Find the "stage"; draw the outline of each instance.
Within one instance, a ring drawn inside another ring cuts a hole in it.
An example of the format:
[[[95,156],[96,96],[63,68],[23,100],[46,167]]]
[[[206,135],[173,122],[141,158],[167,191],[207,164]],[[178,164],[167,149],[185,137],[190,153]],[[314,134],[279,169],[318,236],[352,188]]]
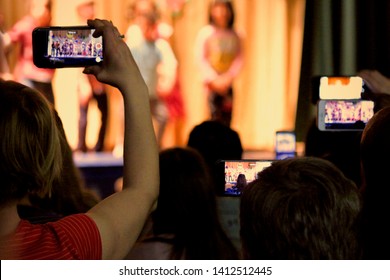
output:
[[[90,152],[88,153],[75,153],[73,157],[76,165],[79,168],[84,179],[87,187],[93,189],[99,194],[102,199],[114,193],[115,191],[115,184],[116,180],[123,176],[123,158],[113,156],[111,152]]]

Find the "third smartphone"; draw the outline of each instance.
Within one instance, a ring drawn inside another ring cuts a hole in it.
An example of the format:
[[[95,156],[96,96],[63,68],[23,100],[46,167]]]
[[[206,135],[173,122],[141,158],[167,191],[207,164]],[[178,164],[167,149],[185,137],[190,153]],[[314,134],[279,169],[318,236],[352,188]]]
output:
[[[367,123],[374,114],[374,102],[372,101],[359,99],[353,100],[348,99],[346,100],[321,100],[318,102],[317,113],[317,125],[319,130],[324,131],[344,131],[363,130]]]
[[[218,188],[221,191],[217,192],[223,196],[240,196],[242,191],[243,187],[257,178],[257,174],[265,168],[271,165],[274,160],[260,160],[254,160],[247,159],[249,160],[221,160],[216,163],[218,168],[217,180]]]
[[[275,155],[276,159],[283,159],[293,157],[297,156],[296,155],[296,136],[295,131],[283,130],[279,130],[281,131],[276,131],[275,136]]]

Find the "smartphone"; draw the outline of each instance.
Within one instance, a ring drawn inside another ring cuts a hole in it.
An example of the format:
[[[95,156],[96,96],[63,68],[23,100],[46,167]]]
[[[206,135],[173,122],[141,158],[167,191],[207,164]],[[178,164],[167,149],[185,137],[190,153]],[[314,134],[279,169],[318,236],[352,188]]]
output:
[[[99,64],[103,61],[103,42],[102,37],[94,38],[92,35],[96,30],[88,26],[52,26],[50,27],[43,27],[35,28],[32,33],[33,53],[33,61],[36,66],[40,68],[52,68],[75,67],[82,67]]]
[[[314,78],[313,103],[315,104],[318,100],[323,99],[327,100],[344,99],[361,99],[362,94],[365,90],[365,85],[364,81],[361,77],[357,76],[316,76]]]
[[[319,100],[317,108],[318,112],[317,119],[317,125],[319,130],[324,131],[344,131],[363,130],[367,123],[374,114],[374,102],[372,101],[359,99],[353,100]]]
[[[295,131],[281,130],[280,131],[276,131],[275,136],[275,158],[278,159],[282,159],[286,158],[295,157],[296,155],[296,136]]]
[[[255,160],[249,159],[247,160],[221,160],[216,163],[218,166],[218,171],[217,182],[219,190],[221,190],[219,193],[223,196],[240,196],[242,191],[243,187],[257,178],[257,174],[265,168],[271,165],[274,160],[269,159],[265,160]]]

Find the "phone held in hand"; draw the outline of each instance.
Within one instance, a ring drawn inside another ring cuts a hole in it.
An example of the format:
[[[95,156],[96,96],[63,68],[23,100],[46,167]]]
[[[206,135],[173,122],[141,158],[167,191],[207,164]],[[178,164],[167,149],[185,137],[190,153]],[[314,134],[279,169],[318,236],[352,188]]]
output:
[[[225,196],[233,196],[239,197],[241,194],[244,187],[251,182],[257,178],[257,174],[265,168],[271,165],[274,160],[262,159],[264,160],[249,159],[245,160],[220,160],[216,163],[218,172],[217,177],[217,182],[220,195]]]
[[[293,157],[297,156],[296,155],[296,136],[295,131],[285,130],[280,130],[275,132],[275,158],[278,159],[283,159]]]
[[[356,131],[363,130],[368,122],[374,114],[374,102],[369,100],[356,99],[354,100],[349,99],[343,100],[336,99],[338,100],[319,100],[317,108],[317,125],[319,130],[324,131]]]
[[[33,61],[36,66],[40,68],[53,68],[76,67],[83,67],[100,64],[103,60],[103,41],[101,36],[97,38],[92,36],[95,30],[88,26],[51,26],[49,27],[39,27],[34,29],[32,33],[33,51]]]

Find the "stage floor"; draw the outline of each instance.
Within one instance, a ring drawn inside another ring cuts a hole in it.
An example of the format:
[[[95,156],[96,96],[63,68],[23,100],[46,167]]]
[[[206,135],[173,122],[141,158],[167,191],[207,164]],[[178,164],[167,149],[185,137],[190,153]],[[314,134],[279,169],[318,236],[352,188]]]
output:
[[[92,189],[97,192],[100,197],[104,198],[114,193],[115,191],[115,184],[118,179],[123,176],[123,158],[113,156],[111,152],[90,152],[88,153],[75,153],[73,158],[76,165],[79,168],[84,179],[87,187]]]
[[[77,167],[85,167],[116,166],[123,166],[123,158],[121,157],[116,157],[110,152],[97,152],[81,153],[77,152],[76,154],[75,152],[73,157]]]
[[[80,168],[95,167],[114,167],[123,166],[123,158],[114,156],[111,152],[89,152],[87,153],[74,153],[73,157],[76,165]],[[270,159],[274,158],[274,153],[269,151],[244,151],[243,155],[243,159]]]
[[[79,168],[90,167],[112,167],[123,166],[123,158],[114,156],[111,152],[91,152],[87,153],[74,153],[74,160],[76,164]],[[243,159],[270,159],[274,158],[274,153],[269,151],[244,151],[243,155]]]

